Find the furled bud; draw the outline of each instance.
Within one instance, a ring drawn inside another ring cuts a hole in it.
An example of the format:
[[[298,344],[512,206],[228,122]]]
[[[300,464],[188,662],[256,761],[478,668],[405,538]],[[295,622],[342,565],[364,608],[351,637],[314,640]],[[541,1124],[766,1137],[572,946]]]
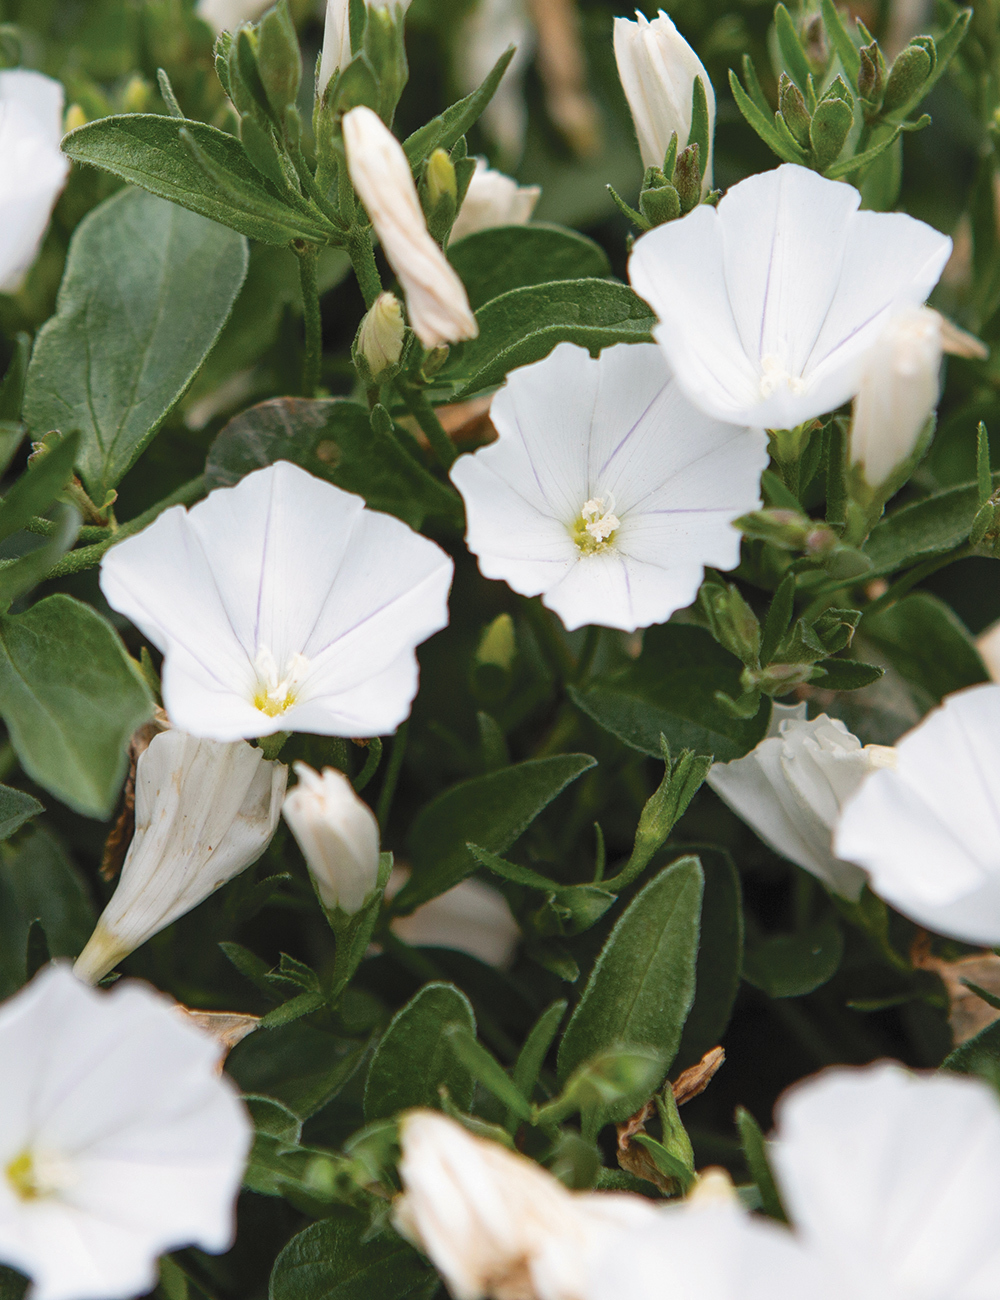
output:
[[[354,347],[355,362],[364,369],[363,379],[374,383],[386,381],[384,377],[398,365],[402,354],[405,336],[405,324],[400,302],[392,292],[383,292],[363,318]]]
[[[786,73],[782,73],[779,82],[778,101],[781,115],[796,141],[804,148],[809,147],[811,118],[802,93]]]
[[[637,11],[636,21],[616,17],[614,24],[614,47],[619,76],[630,108],[644,166],[662,166],[674,131],[682,145],[688,143],[692,125],[692,92],[695,79],[700,78],[704,87],[708,113],[708,157],[704,161],[704,188],[711,188],[712,166],[712,142],[715,113],[714,91],[704,66],[665,13],[661,11],[652,23]]]
[[[435,237],[443,240],[450,231],[457,210],[458,188],[455,167],[446,151],[438,147],[431,154],[427,161],[421,186],[421,200],[428,228]]]
[[[940,317],[934,310],[921,306],[894,317],[868,353],[854,409],[850,438],[850,462],[859,467],[869,485],[876,488],[887,481],[896,469],[911,456],[936,405],[939,393],[939,373],[942,351]]]
[[[935,48],[932,40],[929,49],[926,43],[931,38],[918,38],[901,51],[894,61],[886,83],[882,110],[889,113],[904,107],[922,88],[933,70],[935,61]]]
[[[521,187],[510,177],[489,168],[484,158],[476,159],[476,167],[451,232],[452,242],[478,231],[504,225],[523,225],[529,221],[541,192],[538,186]]]
[[[279,120],[287,107],[295,103],[301,79],[301,58],[296,31],[288,6],[288,0],[281,0],[261,19],[258,35],[258,68],[269,102]]]
[[[343,133],[350,179],[367,211],[388,260],[404,289],[410,324],[424,346],[429,349],[478,336],[478,328],[464,286],[428,231],[408,161],[400,144],[374,111],[359,105],[343,117]]]
[[[809,137],[817,166],[823,168],[829,166],[839,155],[853,124],[853,110],[850,104],[837,95],[831,94],[818,104],[810,123]]]
[[[350,62],[352,56],[349,14],[351,0],[327,0],[324,35],[317,85],[317,96],[322,97],[332,77]],[[411,0],[366,0],[367,8],[392,8],[405,12]]]
[[[872,41],[869,45],[862,46],[859,52],[860,61],[857,84],[860,97],[869,108],[876,110],[880,108],[885,84],[885,66],[883,57],[877,42]]]
[[[622,1228],[656,1225],[659,1213],[651,1201],[626,1193],[572,1193],[537,1163],[492,1141],[471,1135],[460,1123],[430,1110],[408,1111],[400,1126],[401,1159],[399,1169],[404,1191],[393,1206],[395,1227],[430,1257],[456,1300],[478,1300],[487,1295],[507,1300],[537,1297],[547,1300],[579,1300],[595,1251],[610,1244]]]
[[[806,721],[805,704],[789,707],[774,704],[769,734],[745,758],[713,765],[707,780],[710,785],[768,846],[818,878],[837,894],[857,900],[866,880],[864,871],[833,856],[832,839],[841,809],[871,771],[895,764],[895,751],[887,746],[863,745],[840,721],[823,715]]]
[[[74,968],[78,977],[95,984],[122,959],[257,860],[275,833],[288,771],[282,763],[265,760],[261,750],[244,741],[226,743],[193,737],[175,729],[156,735],[137,761],[135,785],[135,833],[115,891]]]
[[[321,775],[303,762],[293,765],[299,781],[284,800],[283,814],[304,856],[321,904],[328,911],[338,910],[349,915],[357,913],[377,885],[379,862],[379,827],[371,809],[356,795],[348,778],[335,769],[326,768]]]

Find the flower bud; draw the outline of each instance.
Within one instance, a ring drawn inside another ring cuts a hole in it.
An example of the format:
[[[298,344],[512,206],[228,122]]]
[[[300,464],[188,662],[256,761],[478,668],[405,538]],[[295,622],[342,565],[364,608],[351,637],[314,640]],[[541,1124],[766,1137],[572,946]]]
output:
[[[409,915],[395,918],[390,925],[393,933],[407,944],[416,947],[443,947],[466,953],[495,968],[506,969],[510,964],[522,933],[503,895],[495,888],[478,880],[466,879],[419,907]],[[409,876],[407,868],[396,868],[390,877],[385,896],[390,899],[402,888]]]
[[[156,735],[137,761],[135,785],[135,834],[114,893],[74,968],[78,977],[95,984],[122,959],[257,860],[275,833],[288,772],[284,764],[265,760],[261,750],[245,742],[227,743],[193,737],[175,729]]]
[[[360,105],[344,115],[343,133],[350,178],[372,222],[388,260],[404,289],[410,323],[421,342],[429,349],[478,336],[478,326],[461,281],[428,231],[407,158],[400,144],[373,110]]]
[[[853,124],[853,109],[845,100],[831,93],[818,104],[810,123],[809,138],[817,166],[822,169],[831,164],[839,155]]]
[[[709,148],[704,170],[704,189],[710,188],[712,172],[712,141],[715,113],[715,96],[708,74],[692,48],[680,35],[671,19],[662,10],[652,23],[637,11],[636,21],[616,17],[614,24],[614,47],[619,76],[631,111],[644,166],[662,166],[674,131],[682,145],[688,144],[692,123],[692,95],[695,78],[702,80],[707,102],[709,126]]]
[[[869,486],[878,487],[887,481],[896,469],[912,455],[919,438],[935,408],[939,392],[939,373],[942,349],[940,318],[934,310],[924,307],[909,310],[893,318],[867,355],[855,406],[850,435],[850,464],[859,466]]]
[[[894,61],[886,83],[883,105],[883,111],[889,113],[904,107],[922,88],[933,70],[935,61],[933,41],[929,49],[923,42],[930,38],[918,38],[901,51]]]
[[[288,6],[287,0],[282,1],[266,12],[259,25],[258,69],[271,106],[280,121],[286,108],[295,103],[300,85],[302,68],[298,39]]]
[[[235,31],[243,22],[255,20],[268,6],[269,0],[199,0],[194,11],[218,33],[225,31]]]
[[[302,852],[321,903],[326,910],[354,915],[376,887],[379,867],[379,827],[372,811],[355,793],[349,779],[336,769],[326,768],[321,775],[304,763],[298,761],[294,766],[299,782],[285,799],[283,810],[285,818]]]
[[[823,715],[811,720],[804,719],[805,705],[790,707],[774,705],[769,733],[746,757],[727,763],[715,763],[706,780],[730,808],[745,821],[768,846],[823,881],[834,892],[850,899],[858,899],[866,879],[862,869],[834,857],[832,841],[842,807],[872,771],[895,764],[895,751],[887,746],[864,745],[838,720]]]
[[[428,158],[421,187],[421,201],[428,228],[434,236],[444,241],[451,230],[457,209],[458,187],[455,167],[446,151],[437,147]]]
[[[400,1126],[402,1195],[394,1203],[394,1224],[399,1231],[429,1256],[457,1300],[475,1300],[488,1295],[504,1300],[579,1300],[594,1251],[609,1244],[623,1228],[655,1225],[660,1215],[651,1201],[626,1193],[573,1193],[535,1162],[492,1141],[471,1135],[460,1123],[430,1110],[408,1111]]]
[[[384,382],[383,378],[398,365],[402,354],[405,336],[405,324],[399,300],[391,292],[383,292],[363,318],[354,348],[355,363],[364,368],[363,380],[374,382]]]
[[[783,72],[779,81],[779,110],[785,123],[800,146],[808,149],[811,117],[801,92],[792,80]]]
[[[327,0],[324,35],[317,85],[317,96],[321,98],[333,76],[351,61],[352,54],[349,16],[350,0]],[[366,0],[367,8],[393,8],[405,12],[411,0]]]
[[[521,187],[510,177],[489,168],[484,158],[479,158],[450,235],[453,242],[477,231],[504,225],[523,225],[529,221],[541,192],[538,186]]]

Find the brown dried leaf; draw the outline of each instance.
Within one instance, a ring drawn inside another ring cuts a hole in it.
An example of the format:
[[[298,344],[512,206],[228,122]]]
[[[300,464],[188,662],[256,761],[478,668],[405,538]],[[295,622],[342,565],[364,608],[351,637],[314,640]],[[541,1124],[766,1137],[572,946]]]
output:
[[[720,1045],[705,1053],[701,1060],[681,1073],[671,1086],[677,1106],[682,1105],[703,1093],[725,1060],[725,1051]]]
[[[984,1001],[962,982],[967,980],[1000,998],[1000,956],[992,952],[970,955],[951,962],[931,954],[929,936],[922,934],[915,942],[911,951],[911,958],[915,967],[936,973],[944,983],[949,999],[949,1022],[956,1047],[969,1040],[989,1025],[1000,1019],[1000,1012]]]
[[[215,1040],[222,1047],[222,1057],[220,1063],[236,1045],[256,1029],[261,1017],[238,1013],[195,1011],[183,1006],[178,1007],[188,1020]]]

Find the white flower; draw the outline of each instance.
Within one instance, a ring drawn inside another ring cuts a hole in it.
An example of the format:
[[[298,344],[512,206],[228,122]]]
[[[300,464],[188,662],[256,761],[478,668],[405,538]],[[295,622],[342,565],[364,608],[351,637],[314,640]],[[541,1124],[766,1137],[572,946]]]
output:
[[[0,293],[17,293],[38,252],[54,206],[66,180],[70,164],[60,150],[64,97],[61,83],[39,73],[22,69],[0,71]]]
[[[199,0],[194,11],[218,33],[225,31],[235,32],[242,23],[256,20],[269,5],[269,0]]]
[[[336,72],[351,61],[351,47],[349,18],[350,0],[327,0],[324,34],[317,88],[318,95],[322,96],[329,82]],[[411,0],[366,0],[367,8],[397,8],[405,12]]]
[[[844,183],[826,180],[809,169],[787,164],[734,185],[716,208],[705,205],[640,237],[629,264],[633,287],[652,307],[660,321],[653,332],[686,395],[697,406],[720,419],[743,425],[790,428],[834,409],[857,393],[867,352],[894,314],[922,303],[939,278],[951,248],[951,240],[905,214],[858,211],[859,191]]]
[[[695,80],[700,78],[705,90],[709,123],[709,156],[701,161],[704,167],[704,189],[711,189],[715,99],[712,83],[698,56],[677,30],[672,20],[661,10],[652,23],[637,10],[635,23],[623,17],[614,19],[614,49],[619,75],[632,115],[644,167],[662,167],[672,134],[677,133],[679,150],[688,145],[692,116],[692,94]]]
[[[489,1140],[473,1136],[457,1122],[435,1112],[419,1110],[406,1113],[399,1128],[402,1157],[399,1168],[404,1191],[395,1203],[394,1221],[396,1228],[429,1256],[456,1300],[478,1300],[487,1295],[499,1300],[578,1300],[592,1255],[625,1228],[655,1220],[659,1213],[648,1200],[624,1193],[572,1193],[536,1163]]]
[[[503,970],[509,965],[520,938],[520,930],[503,895],[496,889],[478,880],[467,879],[417,908],[409,915],[395,918],[390,925],[393,933],[412,946],[445,947],[466,953],[489,965]],[[401,889],[410,874],[404,868],[396,868],[390,877],[385,896],[390,899]]]
[[[842,807],[871,772],[893,764],[896,755],[891,747],[862,744],[840,720],[821,715],[806,721],[806,704],[791,707],[774,705],[769,733],[745,758],[713,765],[707,779],[712,788],[772,849],[817,877],[838,894],[857,900],[865,883],[865,873],[851,863],[839,860],[832,850],[832,838]]]
[[[373,110],[360,105],[343,116],[343,133],[350,179],[368,214],[388,260],[404,289],[410,323],[421,342],[429,349],[478,336],[478,325],[470,309],[465,287],[429,233],[409,164],[400,144]]]
[[[356,351],[363,359],[373,380],[377,380],[383,374],[397,365],[401,358],[405,337],[405,324],[399,300],[391,292],[382,292],[363,318],[357,337]]]
[[[497,61],[512,44],[515,48],[515,53],[494,95],[480,119],[483,129],[496,141],[507,165],[513,165],[521,157],[527,123],[527,111],[524,95],[524,78],[533,56],[537,38],[524,0],[480,0],[460,25],[455,45],[454,74],[463,94],[473,93],[486,77]]]
[[[372,811],[355,793],[347,777],[336,769],[326,768],[321,775],[303,762],[294,764],[299,783],[287,794],[283,809],[284,815],[302,852],[323,906],[329,910],[338,909],[349,915],[356,913],[377,885],[379,862],[379,826]]]
[[[876,487],[887,481],[895,469],[912,455],[920,435],[937,405],[942,348],[941,315],[928,308],[914,308],[892,319],[867,355],[854,408],[850,437],[850,463],[860,466],[868,483]]]
[[[989,683],[956,693],[898,743],[896,769],[875,774],[844,808],[834,844],[838,855],[867,869],[873,890],[907,916],[934,931],[972,943],[1000,945],[1000,687]]]
[[[654,344],[615,345],[593,360],[584,348],[561,342],[544,361],[513,371],[490,408],[499,441],[457,461],[450,474],[465,501],[468,520],[467,542],[486,577],[503,579],[518,593],[542,597],[569,629],[595,623],[631,631],[664,620],[694,599],[706,565],[729,570],[738,563],[740,536],[731,521],[759,504],[759,477],[768,460],[761,430],[735,429],[706,416],[687,403]]]
[[[232,1086],[219,1072],[219,1045],[186,1022],[169,1001],[140,983],[125,980],[108,994],[91,990],[62,965],[48,968],[0,1009],[0,1260],[33,1278],[30,1300],[121,1300],[148,1292],[156,1283],[158,1254],[192,1244],[217,1254],[232,1244],[234,1207],[253,1130]]]
[[[392,732],[407,715],[418,684],[415,646],[447,624],[447,597],[453,565],[443,551],[395,518],[366,508],[361,498],[330,485],[285,461],[247,475],[236,487],[216,490],[189,511],[177,506],[163,513],[149,528],[109,550],[102,563],[101,588],[112,607],[129,617],[164,654],[163,701],[174,724],[193,734],[231,741],[291,730],[346,736],[371,736]]]
[[[521,187],[512,178],[490,168],[484,159],[477,158],[476,167],[450,236],[452,242],[478,231],[504,225],[523,225],[529,221],[541,192],[538,186]]]
[[[833,1069],[790,1090],[776,1107],[777,1135],[770,1152],[785,1206],[803,1244],[819,1261],[835,1296],[871,1300],[990,1300],[1000,1294],[1000,1107],[992,1090],[979,1081],[948,1074],[917,1076],[889,1062],[862,1069]]]
[[[121,960],[257,860],[271,840],[278,822],[288,771],[282,763],[265,761],[261,750],[241,741],[231,744],[195,738],[175,729],[155,735],[137,761],[135,787],[135,833],[123,866],[119,883],[73,970],[78,977],[95,984]]]

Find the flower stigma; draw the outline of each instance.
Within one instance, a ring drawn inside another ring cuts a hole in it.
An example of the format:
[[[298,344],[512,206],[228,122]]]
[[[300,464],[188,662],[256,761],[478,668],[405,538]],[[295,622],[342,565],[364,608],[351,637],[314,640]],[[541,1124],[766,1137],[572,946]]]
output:
[[[19,1199],[27,1202],[55,1196],[71,1188],[77,1180],[69,1162],[57,1155],[25,1149],[7,1165],[6,1174],[8,1182]]]
[[[763,398],[769,397],[780,388],[787,388],[791,393],[800,394],[806,392],[806,384],[804,380],[791,374],[780,357],[772,353],[762,355],[761,362],[763,374],[760,380],[760,393]]]
[[[580,552],[585,555],[596,553],[607,549],[613,541],[616,531],[621,525],[620,519],[613,513],[614,505],[614,497],[609,497],[606,506],[604,498],[596,497],[585,502],[577,519],[571,529],[571,535]]]
[[[295,704],[310,666],[309,658],[299,653],[293,654],[287,662],[283,671],[279,670],[275,658],[269,649],[263,647],[257,654],[254,663],[257,679],[252,699],[255,707],[269,717],[275,717],[284,713]]]

